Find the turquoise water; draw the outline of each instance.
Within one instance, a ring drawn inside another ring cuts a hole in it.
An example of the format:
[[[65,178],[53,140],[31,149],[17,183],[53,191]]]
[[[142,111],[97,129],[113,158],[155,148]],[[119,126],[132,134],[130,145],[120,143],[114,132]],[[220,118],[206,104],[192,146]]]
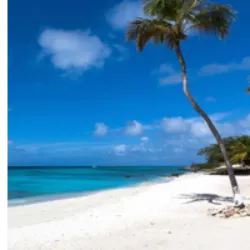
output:
[[[63,195],[98,191],[113,188],[128,186],[151,180],[168,175],[175,174],[180,174],[184,172],[180,167],[147,167],[142,167],[8,167],[8,200],[22,199],[26,200],[33,197],[40,198],[48,197],[52,195]]]

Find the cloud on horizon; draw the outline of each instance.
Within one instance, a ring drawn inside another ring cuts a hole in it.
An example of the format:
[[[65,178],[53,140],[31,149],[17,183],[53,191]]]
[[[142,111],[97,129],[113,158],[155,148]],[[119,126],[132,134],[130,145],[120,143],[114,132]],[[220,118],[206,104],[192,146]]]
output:
[[[180,116],[178,117],[172,117],[164,118],[156,124],[151,125],[150,131],[144,128],[150,125],[144,125],[135,120],[127,125],[124,130],[120,129],[120,137],[116,137],[116,141],[96,142],[68,142],[41,144],[33,144],[19,145],[18,143],[10,144],[9,154],[12,155],[12,159],[20,159],[20,157],[27,159],[33,159],[38,156],[40,162],[46,154],[46,159],[76,159],[92,159],[92,165],[104,159],[108,162],[118,163],[120,157],[126,161],[124,163],[131,163],[135,160],[137,162],[144,162],[148,161],[155,164],[167,163],[171,164],[174,162],[178,164],[182,162],[189,162],[201,160],[196,154],[199,149],[207,145],[215,142],[214,138],[204,121],[199,117],[193,117],[185,118]],[[217,113],[209,115],[217,127],[223,137],[229,136],[250,135],[250,113],[241,119],[232,121],[230,112],[225,113]],[[98,123],[96,127],[97,134],[101,136],[106,134],[106,125],[102,123]],[[127,131],[127,133],[122,132]]]
[[[114,151],[116,155],[121,156],[125,155],[125,154],[127,150],[127,146],[124,144],[118,144],[120,145],[116,145],[114,148]]]

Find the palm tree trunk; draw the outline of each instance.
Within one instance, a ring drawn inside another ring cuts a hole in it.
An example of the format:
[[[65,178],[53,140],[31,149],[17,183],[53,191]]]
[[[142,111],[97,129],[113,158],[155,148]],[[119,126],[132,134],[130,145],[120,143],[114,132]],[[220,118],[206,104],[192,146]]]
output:
[[[192,105],[195,110],[201,115],[210,129],[212,133],[216,139],[220,147],[221,152],[223,156],[227,170],[233,192],[234,198],[234,202],[236,207],[244,207],[244,204],[242,199],[237,181],[235,177],[233,169],[228,157],[228,156],[223,140],[215,126],[209,117],[202,109],[195,100],[192,96],[189,90],[188,85],[188,80],[187,76],[186,65],[180,46],[180,44],[177,44],[175,48],[177,56],[179,60],[181,67],[182,71],[182,75],[183,89],[184,93]]]

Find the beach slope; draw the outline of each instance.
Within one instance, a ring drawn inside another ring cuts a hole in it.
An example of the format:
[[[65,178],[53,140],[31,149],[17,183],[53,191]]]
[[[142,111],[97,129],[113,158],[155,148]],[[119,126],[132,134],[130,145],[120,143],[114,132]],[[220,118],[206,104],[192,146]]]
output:
[[[231,189],[227,176],[209,176],[201,174],[190,174],[179,177],[168,183],[151,183],[133,187],[106,191],[86,196],[46,202],[8,208],[8,242],[10,250],[32,250],[36,249],[45,250],[51,249],[56,250],[113,250],[139,250],[143,249],[158,250],[201,250],[219,250],[223,249],[232,250],[238,249],[245,250],[250,250],[249,230],[250,226],[250,217],[224,219],[208,216],[206,211],[210,208],[217,208],[222,205],[231,204]],[[250,203],[250,176],[242,176],[238,178],[242,193],[248,203]]]

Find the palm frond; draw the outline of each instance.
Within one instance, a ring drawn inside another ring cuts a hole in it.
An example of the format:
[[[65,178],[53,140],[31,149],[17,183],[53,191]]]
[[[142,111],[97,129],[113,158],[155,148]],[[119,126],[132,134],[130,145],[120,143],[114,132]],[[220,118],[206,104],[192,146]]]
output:
[[[230,158],[232,159],[230,159],[232,163],[239,163],[246,159],[247,159],[248,153],[246,152],[243,152],[236,154],[232,157]]]
[[[196,10],[192,11],[195,13],[189,15],[189,19],[192,23],[192,24],[189,29],[196,30],[199,32],[212,33],[210,34],[218,35],[223,39],[228,33],[231,26],[236,17],[236,13],[230,6],[226,5],[224,5],[210,4],[208,7],[200,9],[200,11]]]
[[[187,39],[188,35],[194,31],[218,35],[223,39],[228,33],[232,23],[235,19],[236,13],[229,5],[221,5],[214,3],[209,0],[143,0],[143,7],[144,13],[150,18],[146,19],[138,19],[129,24],[127,31],[127,41],[135,40],[139,51],[143,50],[146,44],[150,41],[160,44],[164,44],[168,46],[168,48],[172,49],[183,40]]]
[[[166,19],[170,21],[175,21],[177,16],[178,16],[178,12],[181,8],[181,4],[182,0],[144,0],[143,5],[143,9],[145,14],[149,16],[157,16],[157,17]]]
[[[170,49],[173,43],[174,37],[173,33],[172,26],[171,24],[165,21],[156,19],[150,20],[152,19],[138,19],[132,22],[131,22],[127,30],[126,38],[129,41],[135,40],[136,42],[138,51],[142,51],[147,43],[151,40],[156,43],[160,43],[161,44],[165,42],[170,46]]]

